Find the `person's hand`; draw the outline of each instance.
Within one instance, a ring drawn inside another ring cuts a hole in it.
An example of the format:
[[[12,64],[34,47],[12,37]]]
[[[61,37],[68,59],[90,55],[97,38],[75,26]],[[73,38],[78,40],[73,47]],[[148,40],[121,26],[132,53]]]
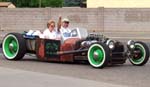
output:
[[[59,17],[59,20],[63,19],[62,18],[61,14]]]

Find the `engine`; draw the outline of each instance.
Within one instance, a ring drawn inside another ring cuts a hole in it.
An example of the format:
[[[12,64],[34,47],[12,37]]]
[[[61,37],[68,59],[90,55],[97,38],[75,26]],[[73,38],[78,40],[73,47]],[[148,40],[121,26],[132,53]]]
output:
[[[93,40],[96,40],[101,42],[105,42],[108,38],[107,39],[104,35],[95,33],[90,33],[92,34],[89,34],[87,38],[85,39],[87,40],[91,40],[89,41]]]

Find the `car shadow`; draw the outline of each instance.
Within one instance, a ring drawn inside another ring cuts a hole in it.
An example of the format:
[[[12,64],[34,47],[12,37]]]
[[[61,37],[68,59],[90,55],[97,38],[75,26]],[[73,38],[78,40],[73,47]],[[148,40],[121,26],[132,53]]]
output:
[[[89,65],[89,62],[87,61],[81,61],[67,62],[63,62],[49,61],[43,61],[38,59],[32,58],[34,59],[29,58],[31,59],[27,58],[25,58],[18,61],[24,61],[35,62],[39,62],[50,63],[63,64],[76,64],[85,65]]]

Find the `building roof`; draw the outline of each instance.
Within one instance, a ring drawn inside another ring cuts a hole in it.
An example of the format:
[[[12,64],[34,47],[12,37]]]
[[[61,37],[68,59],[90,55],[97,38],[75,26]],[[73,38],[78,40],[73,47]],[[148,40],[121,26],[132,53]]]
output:
[[[13,3],[10,2],[0,2],[0,7],[6,7],[10,5],[11,4]]]
[[[13,3],[9,2],[0,2],[0,7],[6,7],[11,8],[15,8],[15,5]]]

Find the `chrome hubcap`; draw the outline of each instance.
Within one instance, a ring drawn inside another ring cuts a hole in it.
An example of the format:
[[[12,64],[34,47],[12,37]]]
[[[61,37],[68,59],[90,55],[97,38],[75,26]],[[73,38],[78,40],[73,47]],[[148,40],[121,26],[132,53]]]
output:
[[[96,52],[94,52],[94,59],[97,60],[98,60],[98,53]]]
[[[9,48],[13,53],[14,51],[14,47],[13,43],[11,43],[9,44]]]

